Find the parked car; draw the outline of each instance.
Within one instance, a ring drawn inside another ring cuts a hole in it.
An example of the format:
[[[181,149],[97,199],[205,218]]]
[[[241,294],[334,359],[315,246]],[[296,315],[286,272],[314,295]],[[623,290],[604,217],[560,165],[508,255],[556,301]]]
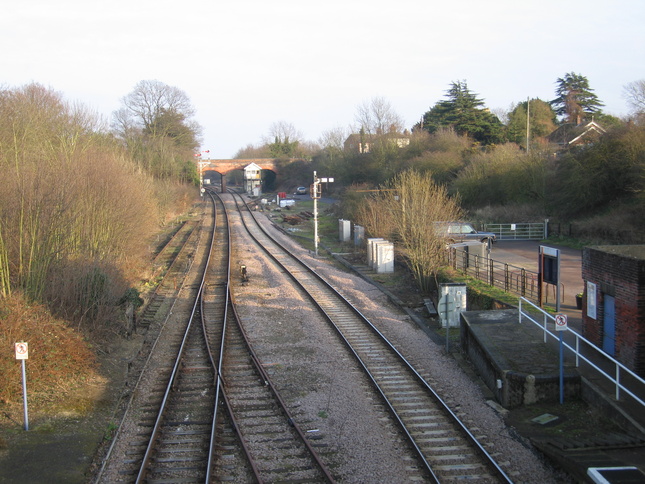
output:
[[[294,194],[300,195],[307,194],[307,191],[308,193],[307,187],[300,186],[302,187],[297,187],[295,192]]]
[[[460,222],[437,222],[435,225],[435,229],[439,235],[446,238],[449,243],[453,243],[469,241],[479,241],[483,243],[487,243],[490,247],[496,240],[496,234],[489,232],[480,232],[474,229],[471,224]]]

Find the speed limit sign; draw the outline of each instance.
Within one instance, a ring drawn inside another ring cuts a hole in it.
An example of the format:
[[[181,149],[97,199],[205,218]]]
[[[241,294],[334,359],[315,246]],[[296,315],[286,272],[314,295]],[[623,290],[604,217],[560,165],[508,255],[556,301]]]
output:
[[[15,345],[15,351],[16,359],[20,360],[24,360],[28,359],[28,343],[24,342],[16,342]]]
[[[559,314],[555,316],[555,330],[558,331],[562,331],[567,330],[567,315],[565,314]]]

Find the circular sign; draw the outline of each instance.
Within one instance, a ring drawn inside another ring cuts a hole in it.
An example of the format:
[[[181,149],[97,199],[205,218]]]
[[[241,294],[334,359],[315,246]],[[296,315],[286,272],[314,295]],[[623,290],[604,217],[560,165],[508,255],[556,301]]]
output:
[[[564,330],[567,329],[567,315],[565,314],[559,314],[555,316],[555,327],[556,331],[560,330]]]
[[[24,342],[17,342],[16,344],[15,342],[15,347],[16,359],[27,359],[28,357],[28,343]]]

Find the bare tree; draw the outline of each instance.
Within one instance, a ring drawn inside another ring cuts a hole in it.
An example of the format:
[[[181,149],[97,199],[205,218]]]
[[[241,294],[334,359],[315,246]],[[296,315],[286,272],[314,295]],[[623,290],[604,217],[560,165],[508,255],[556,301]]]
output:
[[[273,157],[298,157],[301,153],[300,147],[303,138],[302,134],[290,123],[283,121],[279,121],[272,124],[269,131],[269,135],[264,141]]]
[[[637,115],[641,115],[645,114],[645,78],[640,80],[634,81],[629,83],[623,87],[623,96],[632,110]]]
[[[131,93],[122,98],[122,107],[113,113],[112,130],[123,142],[140,167],[157,178],[178,178],[183,181],[194,179],[195,169],[190,173],[186,168],[193,160],[193,153],[200,143],[201,127],[191,118],[194,114],[194,110],[187,95],[179,89],[155,80],[145,80],[139,82]]]
[[[132,173],[131,165],[123,158],[123,151],[99,131],[102,125],[89,111],[79,106],[70,106],[55,92],[32,83],[22,88],[0,93],[0,164],[4,178],[0,188],[0,294],[7,296],[17,288],[35,300],[43,298],[55,272],[67,261],[101,261],[109,264],[136,252],[133,248],[146,237],[146,224],[155,216],[151,194],[142,187],[147,180]],[[72,283],[77,275],[68,273],[66,279]],[[53,297],[60,300],[56,285]]]
[[[302,133],[297,130],[294,125],[285,121],[277,121],[270,126],[268,138],[265,139],[266,144],[270,144],[275,142],[280,143],[286,143],[301,142],[303,138]]]
[[[358,221],[373,236],[392,238],[398,243],[398,251],[406,260],[421,288],[429,289],[432,278],[443,264],[445,247],[445,242],[435,230],[435,222],[445,220],[460,220],[462,213],[458,199],[450,197],[446,187],[435,183],[430,172],[422,174],[414,170],[409,170],[398,175],[372,198],[367,199],[358,212]]]
[[[194,115],[194,110],[188,97],[183,91],[175,87],[169,86],[157,80],[144,80],[139,82],[131,93],[122,98],[123,112],[119,112],[119,117],[127,117],[142,129],[150,131],[152,135],[156,134],[155,130],[158,119],[165,113],[171,112],[180,115],[187,119]]]
[[[326,149],[336,151],[342,151],[344,143],[347,138],[349,133],[345,128],[341,127],[337,127],[323,132],[319,139],[319,143],[322,149]]]
[[[256,146],[250,143],[244,147],[239,149],[236,153],[233,158],[236,159],[264,158],[270,158],[271,156],[270,150],[266,144],[262,144],[261,146]]]
[[[389,102],[382,97],[375,97],[370,100],[364,102],[358,106],[355,120],[359,125],[358,130],[363,129],[365,133],[373,135],[382,135],[388,133],[400,133],[404,127],[404,121],[393,109]]]

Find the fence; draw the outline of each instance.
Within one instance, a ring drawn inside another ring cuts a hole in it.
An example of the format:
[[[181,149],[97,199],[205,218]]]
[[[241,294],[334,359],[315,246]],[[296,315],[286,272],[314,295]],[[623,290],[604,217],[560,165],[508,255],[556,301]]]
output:
[[[485,224],[485,231],[495,233],[498,240],[541,240],[547,237],[545,223],[507,223],[503,224]]]
[[[538,273],[506,263],[501,262],[469,252],[467,249],[461,250],[453,247],[448,250],[448,261],[451,267],[462,272],[466,275],[483,281],[492,286],[525,298],[537,303],[539,297],[538,290]]]
[[[506,223],[486,224],[482,227],[484,231],[495,233],[498,240],[541,240],[551,236],[569,237],[615,244],[642,244],[645,240],[645,231],[633,229],[619,229],[603,226],[596,226],[588,224],[576,223],[546,222],[542,223]]]
[[[622,391],[635,400],[641,407],[645,407],[645,401],[636,394],[645,395],[645,381],[633,372],[589,341],[574,331],[566,329],[563,339],[563,347],[574,354],[576,367],[580,366],[581,360],[590,366],[594,371],[607,379],[613,385],[616,401],[620,400]],[[519,305],[519,323],[525,318],[542,329],[546,344],[549,336],[558,341],[560,336],[549,330],[548,325],[553,329],[555,322],[555,317],[547,313],[525,298],[520,298]],[[528,305],[528,310],[533,310],[537,318],[542,318],[541,322],[534,318],[532,314],[525,310]],[[626,387],[625,381],[629,381],[630,388]]]

